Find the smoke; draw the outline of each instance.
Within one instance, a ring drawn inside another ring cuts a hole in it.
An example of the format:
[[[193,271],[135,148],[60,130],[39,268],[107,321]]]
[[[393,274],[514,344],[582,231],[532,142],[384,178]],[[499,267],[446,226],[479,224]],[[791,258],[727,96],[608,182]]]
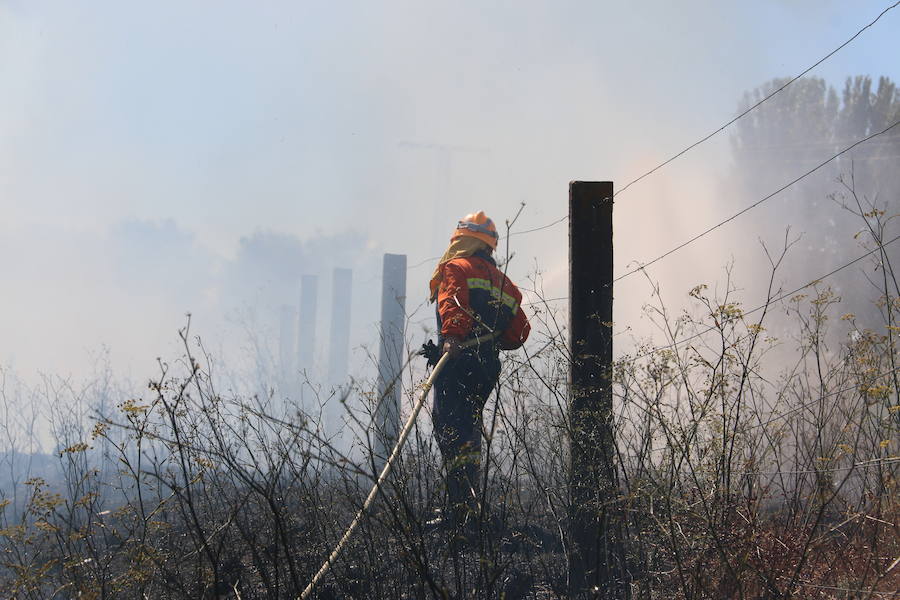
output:
[[[297,304],[301,275],[319,274],[320,305],[327,308],[332,268],[354,268],[353,348],[357,367],[367,363],[363,345],[375,346],[382,251],[409,255],[408,302],[411,311],[425,298],[433,257],[442,253],[456,218],[482,208],[501,225],[527,204],[512,232],[544,226],[567,213],[567,183],[574,179],[615,181],[618,188],[732,117],[743,93],[774,76],[797,73],[841,42],[872,15],[841,3],[769,2],[727,6],[698,1],[615,6],[594,2],[394,3],[307,4],[157,3],[134,6],[111,1],[60,6],[38,1],[0,6],[0,65],[5,89],[0,98],[0,260],[5,290],[0,357],[25,372],[84,373],[98,349],[106,345],[117,372],[143,380],[157,355],[178,355],[177,331],[190,310],[196,331],[233,360],[249,360],[242,339],[250,328],[272,345],[279,306]],[[727,133],[712,140],[616,197],[616,271],[620,274],[669,250],[772,188],[734,185]],[[678,307],[694,284],[723,282],[723,266],[732,261],[748,297],[760,297],[759,281],[768,264],[757,239],[776,245],[792,222],[772,202],[647,269],[616,284],[616,326],[637,328],[653,282]],[[525,288],[539,270],[547,297],[567,294],[566,225],[509,238],[510,277]],[[837,86],[846,74],[896,74],[895,15],[891,14],[817,72]],[[423,337],[433,315],[420,306],[414,335]],[[323,307],[319,331],[324,339],[328,315]],[[820,267],[807,260],[799,279]]]

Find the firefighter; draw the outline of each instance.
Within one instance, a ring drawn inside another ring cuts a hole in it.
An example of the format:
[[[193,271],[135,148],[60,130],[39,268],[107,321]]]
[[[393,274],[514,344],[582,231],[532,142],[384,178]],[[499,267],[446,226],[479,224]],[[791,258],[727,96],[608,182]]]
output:
[[[448,248],[436,267],[430,283],[430,300],[436,303],[438,347],[451,356],[435,383],[433,410],[434,431],[446,472],[447,503],[444,517],[438,520],[447,527],[475,522],[469,518],[477,509],[478,476],[481,457],[482,410],[497,382],[500,370],[499,350],[512,350],[521,347],[530,333],[530,326],[521,305],[521,293],[505,273],[498,269],[492,255],[499,237],[494,223],[481,210],[459,221]],[[464,347],[465,342],[490,334],[494,336],[487,341]]]

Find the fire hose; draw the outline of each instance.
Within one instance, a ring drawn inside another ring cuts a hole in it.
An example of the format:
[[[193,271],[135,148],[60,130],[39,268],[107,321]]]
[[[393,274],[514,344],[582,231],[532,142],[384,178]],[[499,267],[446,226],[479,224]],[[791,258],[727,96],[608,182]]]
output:
[[[413,427],[417,417],[436,379],[450,358],[450,354],[445,352],[440,359],[423,385],[421,394],[404,426],[394,447],[374,485],[357,514],[327,559],[301,594],[300,599],[307,600],[316,586],[335,563],[351,536],[366,514],[377,496],[388,476],[394,463],[400,454],[401,450]],[[460,343],[460,349],[464,349],[488,342],[496,338],[498,333],[491,333]]]

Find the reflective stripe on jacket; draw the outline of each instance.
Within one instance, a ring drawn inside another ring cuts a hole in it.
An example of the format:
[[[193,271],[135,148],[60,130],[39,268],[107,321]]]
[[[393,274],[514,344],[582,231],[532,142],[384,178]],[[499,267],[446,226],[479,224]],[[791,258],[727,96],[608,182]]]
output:
[[[497,267],[489,255],[479,252],[472,256],[450,260],[442,265],[442,278],[438,293],[437,305],[442,337],[452,336],[462,339],[473,337],[492,331],[500,331],[499,345],[505,349],[519,348],[527,339],[531,328],[521,305],[522,296],[518,289]]]

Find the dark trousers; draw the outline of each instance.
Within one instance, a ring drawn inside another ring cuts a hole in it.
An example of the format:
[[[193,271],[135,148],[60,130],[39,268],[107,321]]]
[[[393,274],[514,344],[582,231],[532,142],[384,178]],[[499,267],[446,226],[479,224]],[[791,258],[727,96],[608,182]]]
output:
[[[498,379],[500,368],[499,358],[496,353],[484,353],[465,352],[449,361],[435,382],[433,414],[434,431],[446,471],[447,509],[451,518],[463,521],[466,512],[477,510],[476,498],[479,487],[478,475],[481,461],[482,410]]]

